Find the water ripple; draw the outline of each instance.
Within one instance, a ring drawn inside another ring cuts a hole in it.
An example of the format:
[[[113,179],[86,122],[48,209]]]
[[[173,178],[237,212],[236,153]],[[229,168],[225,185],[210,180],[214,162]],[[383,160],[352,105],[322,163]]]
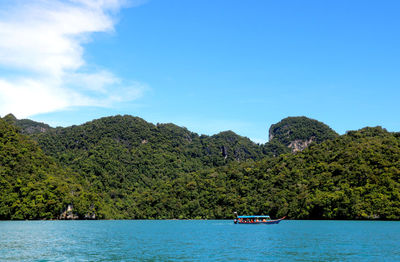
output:
[[[0,221],[0,257],[2,261],[145,261],[263,261],[376,261],[391,261],[400,260],[400,222],[358,221],[284,221],[278,225],[233,225],[232,221],[181,221],[167,220],[165,221],[5,221]]]

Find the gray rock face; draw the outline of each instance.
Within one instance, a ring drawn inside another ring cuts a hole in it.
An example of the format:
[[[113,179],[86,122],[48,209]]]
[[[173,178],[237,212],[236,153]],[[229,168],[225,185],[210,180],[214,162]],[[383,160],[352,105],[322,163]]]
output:
[[[307,140],[303,140],[297,139],[293,141],[292,140],[288,146],[290,149],[291,147],[292,152],[295,152],[302,151],[306,148],[313,142],[315,138],[313,137],[311,137],[311,138]]]
[[[87,213],[86,215],[85,213],[84,219],[88,219],[92,220],[96,219],[96,214],[94,213]]]
[[[75,214],[73,212],[73,206],[74,205],[70,204],[66,207],[68,208],[63,212],[61,214],[59,217],[60,220],[75,220],[80,218]]]
[[[226,159],[228,156],[227,152],[227,148],[224,146],[221,147],[221,152],[224,158]]]

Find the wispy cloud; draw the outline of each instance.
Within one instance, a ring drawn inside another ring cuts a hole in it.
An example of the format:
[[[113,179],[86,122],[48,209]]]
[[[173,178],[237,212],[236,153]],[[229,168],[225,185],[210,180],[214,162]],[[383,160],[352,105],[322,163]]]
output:
[[[110,106],[114,103],[139,98],[146,86],[136,82],[128,83],[107,70],[90,71],[83,57],[84,49],[82,45],[90,41],[91,34],[98,32],[113,32],[115,24],[114,15],[129,3],[123,0],[71,0],[67,1],[55,0],[17,0],[7,4],[0,4],[0,67],[12,73],[0,75],[0,115],[11,112],[20,117],[25,117],[41,113],[50,112],[76,106]],[[118,95],[122,91],[126,92],[124,96]]]

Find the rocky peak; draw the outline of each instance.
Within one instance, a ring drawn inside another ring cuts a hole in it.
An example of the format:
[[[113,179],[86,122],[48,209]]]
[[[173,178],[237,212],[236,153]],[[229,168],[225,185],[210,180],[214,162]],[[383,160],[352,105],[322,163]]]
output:
[[[4,120],[11,123],[15,123],[17,120],[17,119],[14,115],[10,113],[3,117]]]
[[[49,125],[39,122],[34,121],[29,119],[22,119],[20,120],[16,118],[13,114],[9,114],[3,117],[5,121],[18,127],[20,132],[23,134],[28,134],[28,135],[40,133],[43,133],[51,129],[52,129]]]
[[[286,118],[275,124],[271,125],[269,132],[269,141],[276,144],[280,144],[288,148],[293,152],[301,151],[308,147],[312,142],[320,143],[328,139],[332,139],[338,136],[338,134],[325,124],[316,120],[312,119],[303,116],[301,117],[290,117]]]

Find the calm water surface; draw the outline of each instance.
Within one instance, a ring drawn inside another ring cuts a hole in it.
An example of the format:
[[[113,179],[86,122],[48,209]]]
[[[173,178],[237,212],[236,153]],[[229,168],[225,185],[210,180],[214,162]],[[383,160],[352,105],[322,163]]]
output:
[[[232,221],[14,221],[16,222],[0,221],[0,261],[6,261],[182,261],[330,261],[400,261],[400,222],[352,221],[284,221],[277,225],[234,225]]]

